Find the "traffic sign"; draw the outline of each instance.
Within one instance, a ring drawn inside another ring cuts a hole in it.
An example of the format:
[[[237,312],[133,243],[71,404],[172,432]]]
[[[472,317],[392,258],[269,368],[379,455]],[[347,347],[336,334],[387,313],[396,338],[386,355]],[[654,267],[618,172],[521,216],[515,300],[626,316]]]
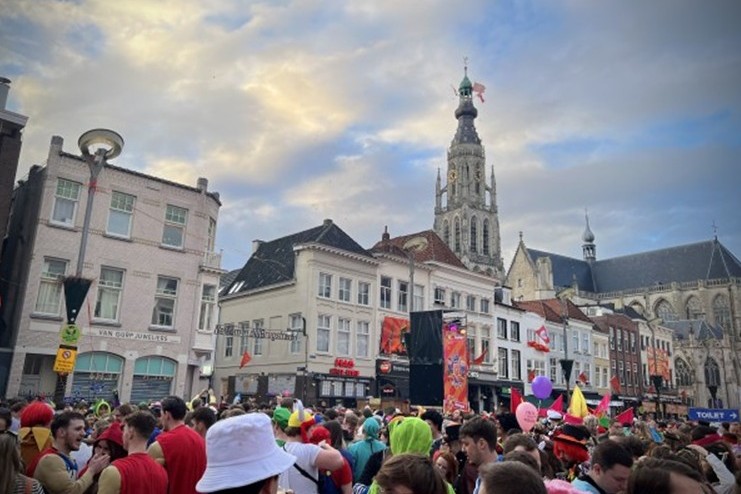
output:
[[[711,422],[735,422],[739,421],[739,410],[729,409],[716,409],[694,408],[689,408],[688,413],[688,418],[691,420],[699,420]]]
[[[76,359],[77,349],[67,348],[59,346],[54,364],[53,371],[58,373],[67,374],[72,373],[74,369]]]
[[[81,336],[81,331],[79,327],[73,323],[63,325],[59,333],[60,341],[61,345],[67,345],[76,346]]]

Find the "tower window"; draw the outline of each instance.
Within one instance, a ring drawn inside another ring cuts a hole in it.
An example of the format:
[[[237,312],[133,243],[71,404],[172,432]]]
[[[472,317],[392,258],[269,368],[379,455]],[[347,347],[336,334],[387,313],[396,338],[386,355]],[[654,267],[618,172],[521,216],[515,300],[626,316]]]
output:
[[[470,250],[473,254],[477,252],[477,239],[478,241],[477,232],[477,219],[474,215],[471,220],[470,231]]]
[[[482,241],[483,246],[482,253],[487,256],[490,255],[489,231],[489,223],[488,219],[484,219],[483,224],[482,238],[483,242]]]
[[[461,230],[460,219],[456,217],[455,222],[455,240],[454,238],[455,244],[455,249],[453,249],[457,252],[460,252],[461,248],[461,242],[460,244],[461,236]]]
[[[443,230],[443,234],[444,238],[443,239],[446,245],[450,246],[450,226],[447,220],[445,220],[444,223]]]

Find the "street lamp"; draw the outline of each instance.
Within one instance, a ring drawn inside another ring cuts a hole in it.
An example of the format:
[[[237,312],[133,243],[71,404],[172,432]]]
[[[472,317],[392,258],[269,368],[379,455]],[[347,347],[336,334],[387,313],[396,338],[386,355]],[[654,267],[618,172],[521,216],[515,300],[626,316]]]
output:
[[[651,382],[656,392],[656,418],[658,419],[662,417],[661,410],[661,398],[660,393],[663,382],[663,378],[661,374],[659,374],[658,367],[658,356],[654,324],[659,323],[662,319],[659,317],[646,321],[652,334],[653,362],[653,374],[650,375]]]
[[[78,145],[89,168],[90,174],[88,186],[88,193],[76,268],[75,276],[64,280],[64,287],[67,316],[67,325],[74,323],[91,284],[92,280],[84,279],[82,275],[93,207],[94,197],[97,187],[97,178],[109,159],[117,157],[122,151],[124,141],[120,134],[108,129],[93,129],[82,134],[78,140]],[[54,396],[55,403],[61,403],[64,398],[67,380],[67,373],[58,372]],[[77,350],[76,339],[74,345],[68,345],[66,349]]]
[[[574,362],[574,359],[568,359],[568,309],[567,303],[569,298],[573,296],[575,292],[574,288],[570,287],[556,293],[555,297],[561,301],[562,307],[563,332],[564,346],[564,358],[559,361],[566,384],[566,401],[569,402],[570,398],[570,380]]]

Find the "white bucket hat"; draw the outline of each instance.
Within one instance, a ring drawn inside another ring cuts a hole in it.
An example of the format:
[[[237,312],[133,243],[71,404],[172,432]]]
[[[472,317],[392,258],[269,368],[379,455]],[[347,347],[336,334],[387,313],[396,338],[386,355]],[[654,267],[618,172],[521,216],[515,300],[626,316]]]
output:
[[[296,458],[278,447],[272,430],[271,419],[263,413],[251,413],[218,421],[208,431],[206,437],[206,446],[207,466],[203,476],[196,485],[196,490],[204,494],[230,488],[245,486],[282,473],[295,463]]]

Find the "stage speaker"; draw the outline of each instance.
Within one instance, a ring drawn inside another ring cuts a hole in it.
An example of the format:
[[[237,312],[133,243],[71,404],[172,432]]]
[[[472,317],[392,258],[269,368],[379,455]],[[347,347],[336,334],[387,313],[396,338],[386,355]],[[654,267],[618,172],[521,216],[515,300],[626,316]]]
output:
[[[437,364],[441,366],[443,359],[443,343],[442,339],[443,323],[443,312],[440,310],[432,311],[411,312],[411,324],[409,336],[407,342],[407,347],[410,361],[410,365],[418,364],[423,365]]]
[[[412,363],[410,366],[410,380],[409,384],[410,392],[410,402],[414,405],[442,406],[444,397],[443,368],[442,363],[428,364],[416,364]]]

